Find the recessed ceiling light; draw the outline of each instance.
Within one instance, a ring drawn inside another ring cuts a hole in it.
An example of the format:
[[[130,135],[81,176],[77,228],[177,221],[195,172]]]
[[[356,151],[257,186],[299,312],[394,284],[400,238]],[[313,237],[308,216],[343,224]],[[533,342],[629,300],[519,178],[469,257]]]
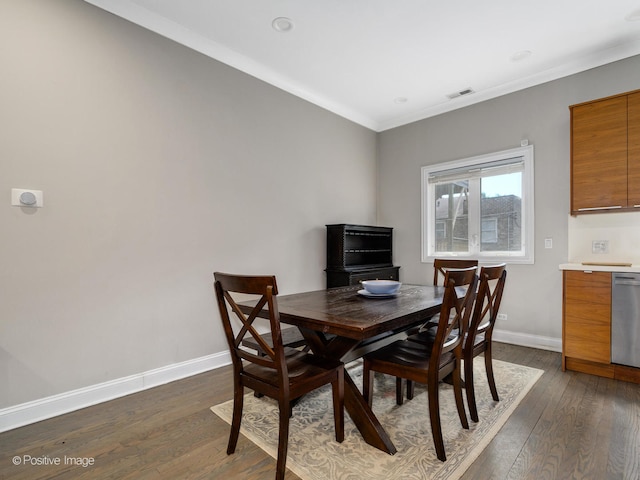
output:
[[[528,50],[522,50],[515,53],[511,56],[511,61],[516,62],[523,60],[531,56],[532,52]]]
[[[292,30],[294,26],[292,20],[286,17],[277,17],[272,21],[272,25],[273,29],[279,32],[288,32]]]
[[[636,9],[625,16],[625,20],[631,22],[636,21],[640,21],[640,9]]]
[[[408,99],[409,98],[403,97],[397,97],[394,99],[394,103],[398,104],[402,104],[407,103]]]

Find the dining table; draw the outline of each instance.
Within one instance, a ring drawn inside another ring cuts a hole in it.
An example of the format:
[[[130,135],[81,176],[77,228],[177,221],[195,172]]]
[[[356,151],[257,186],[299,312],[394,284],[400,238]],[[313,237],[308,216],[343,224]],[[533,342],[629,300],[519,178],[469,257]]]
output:
[[[358,359],[370,352],[407,336],[407,330],[423,323],[440,311],[444,294],[444,287],[404,284],[395,295],[370,295],[359,285],[340,287],[277,296],[277,303],[281,322],[296,326],[300,331],[314,354],[348,363]],[[345,409],[367,443],[389,454],[395,454],[397,450],[376,416],[365,400],[357,385],[345,369]],[[252,302],[245,302],[245,308],[250,309]]]

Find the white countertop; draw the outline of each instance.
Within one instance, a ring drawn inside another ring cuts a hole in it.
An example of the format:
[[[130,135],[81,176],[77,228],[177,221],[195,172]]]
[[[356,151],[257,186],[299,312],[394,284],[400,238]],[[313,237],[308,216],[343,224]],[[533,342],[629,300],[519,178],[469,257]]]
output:
[[[559,267],[560,270],[569,270],[592,271],[615,272],[627,272],[640,273],[640,265],[632,265],[631,267],[611,265],[586,265],[579,263],[567,263],[565,264],[560,264]]]

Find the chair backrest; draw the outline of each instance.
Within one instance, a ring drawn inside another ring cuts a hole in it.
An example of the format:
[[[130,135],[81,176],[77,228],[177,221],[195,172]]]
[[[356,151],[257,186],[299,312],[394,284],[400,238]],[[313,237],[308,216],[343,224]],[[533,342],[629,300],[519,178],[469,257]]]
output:
[[[446,271],[445,278],[445,291],[431,356],[429,368],[437,370],[440,365],[440,358],[444,353],[455,351],[456,356],[461,357],[462,351],[462,343],[465,336],[475,298],[478,278],[476,274],[476,266],[463,269],[451,269]],[[463,296],[460,291],[460,287],[467,287]]]
[[[275,276],[255,276],[237,275],[215,272],[215,291],[221,318],[235,371],[240,374],[243,370],[243,360],[263,366],[277,369],[284,379],[287,375],[287,370],[280,326],[280,321],[277,303],[277,286]],[[269,345],[255,328],[253,324],[257,317],[268,313],[273,346]],[[264,355],[259,355],[240,348],[242,341],[250,336],[260,346]],[[259,299],[249,314],[245,314],[239,306],[238,296],[244,301],[248,301],[246,295],[251,295]],[[232,324],[229,309],[235,314],[240,322],[239,331],[235,334]]]
[[[485,339],[490,339],[491,334],[497,318],[507,276],[506,263],[496,265],[482,267],[479,274],[479,285],[473,313],[469,327],[465,348],[472,348],[478,335],[485,333]]]
[[[478,267],[478,260],[454,259],[445,258],[443,259],[434,259],[434,270],[433,285],[439,285],[439,277],[445,278],[447,269],[465,269],[471,267]]]

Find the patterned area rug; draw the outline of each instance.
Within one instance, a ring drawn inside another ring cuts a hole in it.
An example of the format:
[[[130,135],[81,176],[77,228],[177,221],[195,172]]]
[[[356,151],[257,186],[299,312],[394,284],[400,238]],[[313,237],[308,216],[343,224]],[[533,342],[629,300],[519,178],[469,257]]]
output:
[[[493,402],[487,383],[482,358],[474,362],[476,393],[480,421],[476,423],[469,421],[470,430],[465,430],[460,426],[451,385],[441,384],[440,395],[442,426],[447,462],[437,460],[430,430],[427,393],[424,387],[417,385],[414,398],[400,406],[395,405],[395,378],[376,373],[373,409],[399,452],[392,456],[366,444],[345,412],[345,441],[341,444],[335,442],[330,386],[324,387],[307,396],[294,407],[290,428],[287,467],[304,480],[358,480],[362,478],[386,480],[393,479],[440,479],[455,480],[461,476],[501,428],[519,403],[540,377],[544,371],[527,367],[494,360],[494,373],[500,397],[500,402]],[[278,412],[276,402],[265,397],[259,399],[248,393],[245,397],[241,433],[276,458],[278,431]],[[210,409],[230,424],[232,413],[232,400]],[[362,367],[359,361],[348,365],[349,372],[357,385],[361,386]]]

